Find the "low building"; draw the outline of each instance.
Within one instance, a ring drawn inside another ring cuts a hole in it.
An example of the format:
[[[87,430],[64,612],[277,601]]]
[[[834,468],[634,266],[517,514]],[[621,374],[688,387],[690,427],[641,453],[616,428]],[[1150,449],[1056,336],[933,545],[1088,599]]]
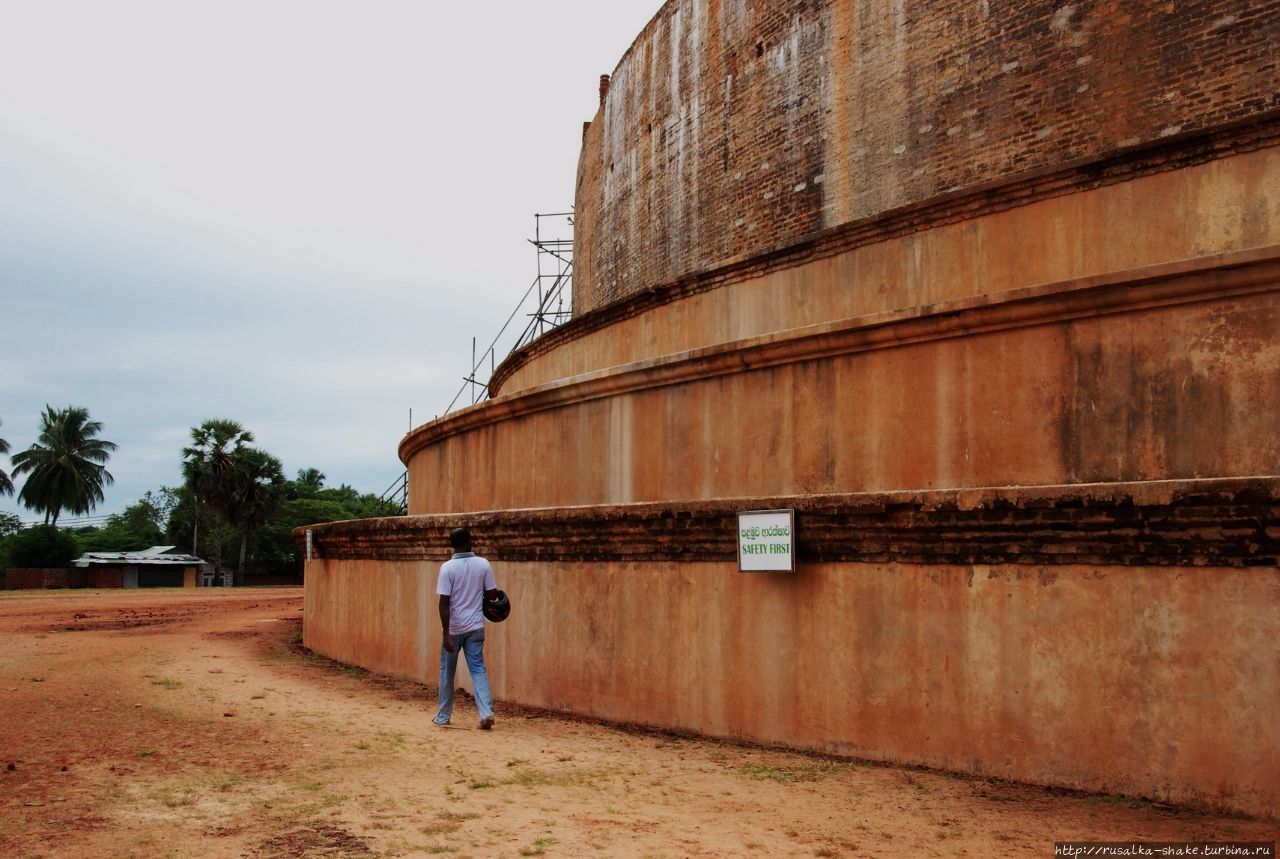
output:
[[[206,562],[193,555],[178,552],[174,546],[155,546],[145,550],[128,552],[89,552],[72,562],[74,567],[86,570],[87,587],[110,588],[166,587],[196,587],[200,571]]]

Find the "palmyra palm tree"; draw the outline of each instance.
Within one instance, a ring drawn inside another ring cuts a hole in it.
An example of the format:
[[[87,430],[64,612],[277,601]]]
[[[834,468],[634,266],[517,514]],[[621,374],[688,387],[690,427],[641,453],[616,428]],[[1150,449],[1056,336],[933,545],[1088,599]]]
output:
[[[247,447],[241,449],[236,458],[238,485],[229,514],[231,522],[240,530],[239,560],[236,572],[237,585],[243,583],[244,568],[249,538],[279,512],[283,498],[286,483],[280,460],[265,451]]]
[[[29,508],[45,514],[45,523],[55,525],[62,510],[75,514],[87,514],[104,498],[103,487],[115,481],[105,466],[117,444],[97,438],[103,426],[100,421],[90,420],[87,408],[69,406],[58,411],[47,405],[40,419],[40,430],[36,441],[28,449],[12,455],[13,475],[28,474],[18,498]]]
[[[243,447],[253,442],[253,435],[236,421],[225,419],[211,419],[191,429],[192,445],[183,449],[183,474],[196,499],[205,503],[213,514],[214,554],[214,576],[222,576],[222,527],[233,504],[238,486],[237,456]]]

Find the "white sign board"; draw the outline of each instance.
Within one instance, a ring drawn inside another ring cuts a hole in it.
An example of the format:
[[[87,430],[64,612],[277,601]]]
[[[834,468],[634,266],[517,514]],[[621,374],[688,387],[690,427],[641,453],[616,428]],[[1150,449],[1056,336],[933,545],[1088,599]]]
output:
[[[740,571],[794,571],[795,545],[794,510],[771,510],[767,511],[746,511],[738,513],[738,551]]]

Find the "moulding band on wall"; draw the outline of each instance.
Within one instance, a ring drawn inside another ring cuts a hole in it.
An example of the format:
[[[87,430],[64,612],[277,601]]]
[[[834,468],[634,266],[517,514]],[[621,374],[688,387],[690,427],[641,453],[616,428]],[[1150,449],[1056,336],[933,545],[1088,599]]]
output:
[[[1238,478],[719,499],[696,502],[520,509],[347,521],[295,529],[294,538],[302,549],[311,530],[313,558],[440,562],[448,558],[448,531],[463,524],[473,528],[477,551],[496,560],[515,562],[736,562],[736,512],[763,509],[796,509],[797,554],[801,562],[1167,566],[1276,566],[1280,561],[1280,475]]]
[[[1269,246],[1053,283],[792,329],[719,345],[681,352],[579,375],[471,406],[416,428],[401,439],[398,454],[406,466],[414,453],[446,437],[524,415],[592,399],[790,363],[1073,320],[1280,290],[1280,246]]]
[[[745,257],[731,259],[710,270],[694,272],[668,283],[628,296],[574,318],[507,357],[490,376],[490,390],[496,394],[513,373],[534,358],[586,334],[646,312],[664,304],[754,277],[937,227],[998,213],[1047,199],[1125,182],[1152,174],[1191,167],[1221,158],[1280,144],[1280,111],[1274,111],[1206,131],[1184,133],[1110,154],[946,194],[826,230]]]

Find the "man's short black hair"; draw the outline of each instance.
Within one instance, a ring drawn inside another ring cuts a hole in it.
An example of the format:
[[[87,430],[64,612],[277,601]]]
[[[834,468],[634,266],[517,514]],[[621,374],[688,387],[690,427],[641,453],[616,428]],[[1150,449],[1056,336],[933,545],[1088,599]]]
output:
[[[465,551],[470,549],[472,541],[470,532],[467,527],[459,527],[452,530],[450,534],[450,543],[454,550],[461,551]]]

